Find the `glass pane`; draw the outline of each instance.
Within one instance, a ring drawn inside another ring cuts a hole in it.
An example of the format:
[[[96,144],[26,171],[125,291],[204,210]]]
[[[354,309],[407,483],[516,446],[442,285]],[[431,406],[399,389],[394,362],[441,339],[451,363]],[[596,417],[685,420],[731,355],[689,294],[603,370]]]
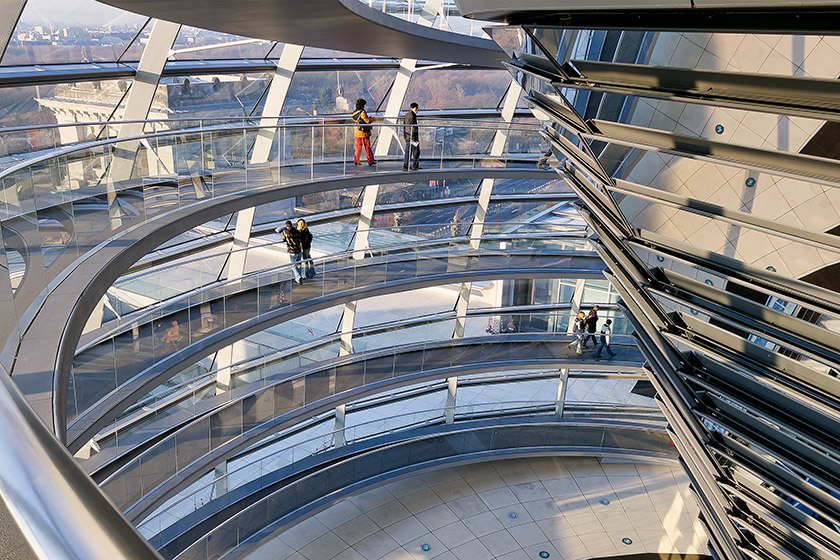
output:
[[[284,114],[293,115],[319,115],[351,112],[356,99],[362,97],[366,99],[368,111],[373,111],[380,104],[387,93],[397,70],[374,70],[370,71],[331,71],[295,72],[283,110]]]
[[[313,47],[308,46],[303,49],[302,58],[369,58],[371,55],[359,53]]]
[[[459,109],[496,108],[510,83],[512,78],[506,70],[487,70],[479,72],[472,70],[457,70],[439,69],[414,72],[406,96],[406,101],[419,103],[421,109]]]
[[[172,60],[238,59],[243,58],[263,58],[268,54],[274,42],[262,40],[197,28],[190,26],[182,26],[173,48]],[[281,50],[278,45],[273,52],[277,53]]]
[[[28,126],[46,124],[65,124],[105,121],[111,118],[115,108],[124,105],[132,80],[121,79],[83,82],[70,82],[62,84],[12,88],[4,88],[0,101],[0,127]],[[0,136],[0,154],[19,153],[53,147],[57,145],[96,138],[102,127],[77,125],[60,129],[57,134],[51,130],[34,130],[3,132]],[[115,117],[119,118],[122,111],[117,111]]]
[[[28,0],[2,59],[2,65],[44,64],[115,61],[131,42],[147,20],[146,16],[135,14],[91,0],[80,0],[69,2],[58,0]]]
[[[183,76],[163,78],[160,83],[153,108],[161,112],[163,119],[167,115],[177,117],[242,117],[251,115],[255,110],[258,103],[262,100],[264,91],[270,83],[271,73],[245,73],[233,75],[217,75]]]

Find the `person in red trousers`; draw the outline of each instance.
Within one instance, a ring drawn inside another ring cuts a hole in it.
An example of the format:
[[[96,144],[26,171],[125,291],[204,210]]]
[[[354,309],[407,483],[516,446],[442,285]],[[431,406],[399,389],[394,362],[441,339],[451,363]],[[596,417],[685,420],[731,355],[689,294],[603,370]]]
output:
[[[376,165],[371,148],[370,141],[372,130],[372,126],[366,126],[373,122],[373,119],[369,117],[364,108],[366,104],[366,99],[360,98],[356,100],[355,110],[352,115],[353,120],[356,125],[355,130],[355,152],[354,165],[360,165],[360,156],[363,149],[370,167]]]

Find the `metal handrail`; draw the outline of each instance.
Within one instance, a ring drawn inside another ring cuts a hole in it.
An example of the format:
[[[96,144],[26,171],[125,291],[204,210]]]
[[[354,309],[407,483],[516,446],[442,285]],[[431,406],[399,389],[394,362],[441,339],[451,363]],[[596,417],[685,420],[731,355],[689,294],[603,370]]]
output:
[[[74,128],[82,126],[111,126],[115,127],[125,124],[161,124],[187,122],[199,123],[198,127],[192,127],[200,130],[201,123],[208,122],[216,123],[223,122],[258,122],[264,118],[286,122],[291,121],[304,124],[309,122],[316,123],[351,118],[351,113],[338,113],[327,116],[291,116],[268,117],[254,116],[250,117],[244,116],[231,117],[227,116],[211,117],[176,117],[165,119],[152,119],[97,121],[92,121],[9,127],[0,130],[0,134],[37,130],[47,130],[65,128]],[[465,122],[472,122],[485,120],[489,123],[499,123],[497,119],[486,118],[482,119],[471,119],[459,119]],[[451,120],[442,117],[424,120],[420,122],[433,122],[437,120],[448,122],[458,122],[459,118]],[[370,110],[369,115],[378,117],[382,114]],[[463,112],[463,110],[456,109],[452,112]],[[428,114],[432,111],[424,111],[424,115]],[[499,110],[486,110],[494,111],[499,114]],[[432,112],[434,116],[439,112]]]
[[[454,410],[455,418],[467,415],[471,409],[473,415],[486,415],[494,412],[519,415],[549,410],[553,412],[557,403],[553,401],[509,401],[493,404],[485,403],[457,406],[450,408],[445,406],[386,417],[343,428],[334,429],[323,434],[290,444],[267,455],[247,462],[230,471],[202,484],[198,482],[191,492],[188,488],[181,492],[181,498],[171,503],[164,504],[136,525],[141,527],[158,515],[194,498],[195,495],[263,461],[269,461],[294,448],[304,448],[314,442],[331,440],[332,446],[318,447],[309,455],[314,455],[335,447],[336,435],[344,435],[348,432],[379,423],[412,416],[423,416],[433,413],[442,413],[447,410]],[[611,402],[569,401],[566,405],[617,412],[639,413],[644,412],[661,412],[658,407],[637,406]],[[446,417],[442,415],[389,428],[352,439],[345,440],[344,446],[372,438],[414,428],[442,423]],[[320,424],[330,421],[333,417],[327,416],[309,428],[315,428]]]
[[[210,289],[217,289],[221,286],[229,284],[241,283],[251,277],[285,270],[297,265],[297,263],[285,263],[279,266],[253,271],[238,278],[217,282],[188,291],[169,299],[160,302],[147,311],[139,315],[131,317],[129,321],[119,323],[86,344],[85,349],[96,344],[131,325],[152,316],[162,305],[171,305],[180,301],[193,297],[197,294]],[[418,246],[428,247],[453,245],[451,238],[440,239],[427,240],[423,243],[407,243],[390,245],[380,248],[371,248],[361,251],[367,253],[385,253]],[[335,261],[352,256],[360,251],[351,249],[346,251],[335,253],[312,260],[316,266],[329,261]],[[531,239],[532,236],[525,234],[507,234],[503,235],[483,235],[480,240],[505,239]],[[583,239],[576,234],[568,235],[569,232],[558,232],[554,234],[541,235],[540,239],[561,239],[567,236],[577,239]],[[597,254],[594,252],[576,251],[580,254]],[[463,236],[462,241],[469,243],[471,239]]]
[[[201,129],[184,129],[156,132],[120,138],[110,138],[69,145],[18,163],[0,171],[0,180],[30,166],[62,156],[102,146],[127,142],[138,142],[155,138],[163,138],[179,136],[190,133],[205,133],[215,131],[233,130],[242,131],[268,129],[325,128],[354,128],[359,125],[352,123],[325,123],[316,125],[276,123],[278,124],[257,124],[233,128],[222,125],[208,127]],[[540,129],[540,125],[515,125],[511,123],[503,123],[501,125],[491,126],[457,125],[458,129],[481,130],[491,130],[495,132],[501,128],[507,131],[518,131],[536,132]],[[374,123],[367,125],[376,128],[391,128],[404,126],[398,123]],[[419,130],[427,127],[438,127],[440,126],[431,124],[417,124]]]
[[[248,372],[253,367],[259,367],[282,360],[297,353],[333,344],[341,340],[343,333],[330,333],[316,339],[291,347],[277,349],[263,354],[235,362],[224,368],[217,367],[190,379],[159,394],[138,402],[127,410],[133,412],[142,407],[146,413],[137,418],[121,420],[122,426],[114,428],[112,431],[123,429],[139,421],[148,414],[156,412],[159,407],[155,405],[164,400],[180,400],[189,396],[183,391],[192,385],[199,383],[201,387],[193,387],[193,392],[204,387],[204,382],[218,375],[219,371],[230,370],[233,376]],[[399,321],[391,321],[352,330],[353,338],[360,337],[396,329],[404,329],[451,320],[458,317],[457,311],[452,310]],[[471,309],[467,311],[467,317],[478,317],[498,315],[526,315],[538,313],[542,311],[546,313],[568,311],[572,307],[570,303],[545,305]],[[633,344],[631,336],[622,334],[612,334],[615,344]],[[602,302],[599,307],[605,311],[619,309],[616,305]],[[555,332],[559,336],[573,336],[564,332]],[[75,420],[68,425],[73,426]]]
[[[567,226],[550,224],[535,224],[520,222],[440,222],[410,225],[371,227],[371,228],[319,234],[318,239],[343,236],[351,237],[360,233],[393,230],[397,228],[403,228],[407,230],[435,227],[446,227],[451,226],[455,223],[466,229],[479,225],[507,225],[511,227],[526,226],[537,226],[553,231],[541,232],[548,234],[566,234],[571,238],[586,238],[588,235],[586,226],[571,227]],[[215,253],[206,254],[186,260],[155,267],[122,277],[117,281],[139,278],[147,274],[157,273],[174,268],[212,258],[272,246],[276,246],[281,242],[275,241]],[[401,235],[411,235],[406,232],[394,232]],[[463,238],[463,235],[449,240]],[[418,241],[423,239],[418,237]]]
[[[161,560],[160,556],[115,508],[67,451],[46,428],[32,410],[9,375],[4,370],[0,372],[0,422],[5,428],[0,431],[0,446],[4,463],[0,471],[0,496],[37,558],[53,560]]]

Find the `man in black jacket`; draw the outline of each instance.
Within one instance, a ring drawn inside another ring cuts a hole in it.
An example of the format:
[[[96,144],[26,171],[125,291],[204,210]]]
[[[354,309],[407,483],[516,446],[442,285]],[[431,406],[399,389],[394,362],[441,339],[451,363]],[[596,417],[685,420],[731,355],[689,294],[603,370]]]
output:
[[[294,280],[298,285],[302,284],[302,277],[300,264],[302,257],[302,248],[300,235],[297,229],[293,227],[292,222],[287,220],[285,224],[285,229],[276,228],[275,232],[283,234],[281,238],[286,244],[292,266],[292,271],[294,276]]]
[[[412,169],[419,169],[419,134],[417,124],[417,114],[420,106],[415,102],[411,102],[409,110],[404,117],[404,138],[406,143],[403,170]]]
[[[584,337],[582,347],[585,348],[588,341],[592,340],[593,347],[597,347],[598,343],[596,336],[597,328],[599,306],[595,305],[585,318],[585,323],[588,334]]]

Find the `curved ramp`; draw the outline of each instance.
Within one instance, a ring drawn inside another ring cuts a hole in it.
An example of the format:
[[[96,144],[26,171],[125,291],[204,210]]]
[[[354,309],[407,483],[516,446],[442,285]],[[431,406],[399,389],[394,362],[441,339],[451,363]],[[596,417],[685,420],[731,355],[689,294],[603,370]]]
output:
[[[213,199],[171,210],[124,230],[94,251],[88,252],[81,260],[79,265],[60,279],[35,316],[20,341],[12,376],[39,417],[63,439],[66,420],[67,385],[70,369],[79,338],[90,315],[109,287],[130,267],[165,241],[213,219],[247,208],[291,197],[338,189],[363,186],[375,182],[412,182],[433,179],[533,178],[557,176],[552,172],[532,169],[496,168],[474,168],[433,169],[410,172],[379,172],[353,176],[275,184],[246,191],[231,192]]]
[[[537,367],[586,369],[601,368],[600,363],[568,354],[568,338],[551,335],[536,336],[529,334],[451,340],[434,346],[416,345],[404,347],[397,354],[391,350],[335,359],[296,373],[279,375],[255,388],[252,383],[201,403],[209,413],[195,418],[140,452],[106,479],[100,486],[131,521],[141,518],[161,503],[202,476],[206,469],[222,462],[275,432],[297,424],[303,419],[332,409],[337,405],[417,382],[461,375]],[[635,346],[621,347],[615,366],[638,366],[643,359]]]
[[[467,251],[450,254],[445,249],[441,254],[436,252],[391,256],[375,262],[347,260],[352,267],[338,268],[335,261],[313,282],[295,286],[286,274],[279,278],[276,272],[269,273],[267,283],[247,278],[234,290],[210,288],[205,295],[192,297],[163,318],[165,322],[175,319],[194,335],[186,336],[183,344],[161,347],[154,331],[152,317],[143,323],[132,323],[122,332],[99,342],[77,355],[74,364],[73,402],[78,404],[80,415],[67,429],[68,447],[74,452],[138,398],[195,361],[236,341],[277,324],[343,303],[436,285],[503,278],[600,278],[605,267],[599,257],[591,254],[576,254],[561,251],[538,253],[508,250],[494,254]],[[218,317],[209,331],[202,328],[210,316]]]
[[[654,426],[623,421],[548,420],[544,415],[463,422],[459,425],[440,425],[406,430],[326,451],[266,473],[226,494],[209,501],[149,540],[167,558],[173,558],[185,550],[203,544],[207,535],[219,532],[215,529],[232,521],[256,531],[251,535],[240,535],[237,544],[249,537],[259,535],[252,543],[257,542],[270,533],[277,533],[296,520],[308,516],[326,506],[363,491],[371,486],[431,468],[486,460],[488,456],[499,457],[565,455],[605,457],[618,456],[624,461],[634,458],[661,463],[676,462],[676,453],[665,430]],[[279,496],[296,498],[281,500],[285,506],[269,516],[261,505],[276,504]],[[256,523],[246,523],[246,519],[265,519],[263,529]],[[296,499],[303,494],[307,501]]]

